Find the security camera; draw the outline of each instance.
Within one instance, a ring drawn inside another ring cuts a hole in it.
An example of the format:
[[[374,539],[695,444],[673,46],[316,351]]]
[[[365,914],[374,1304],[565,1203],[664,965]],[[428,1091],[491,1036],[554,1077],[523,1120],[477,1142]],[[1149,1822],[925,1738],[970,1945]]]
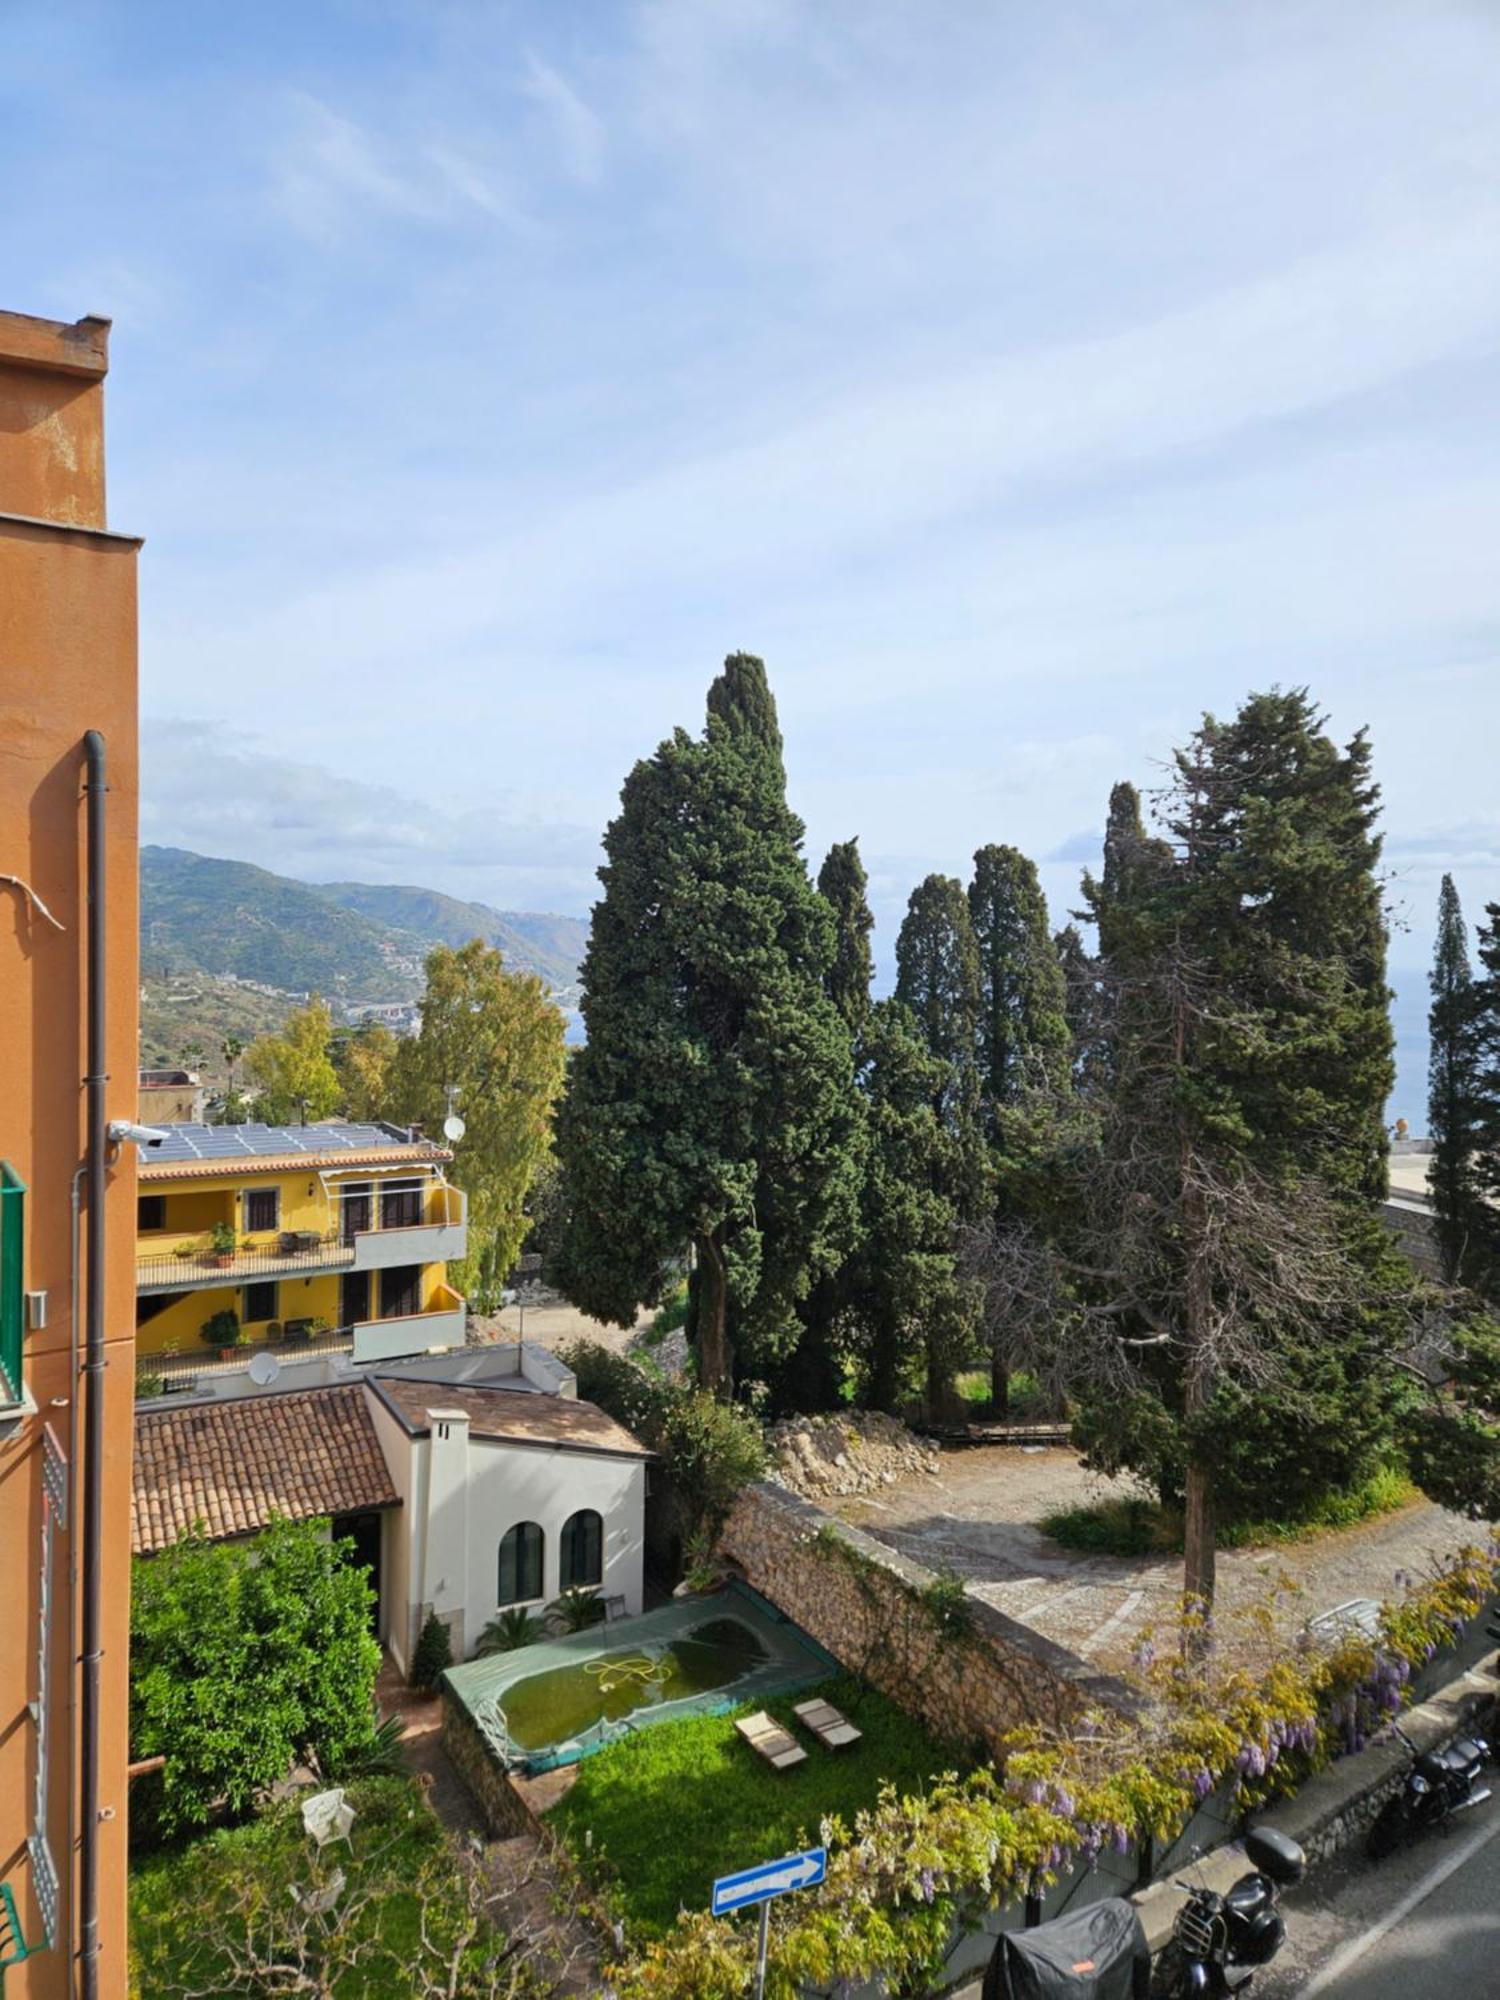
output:
[[[118,1145],[128,1142],[141,1147],[155,1148],[163,1144],[170,1135],[166,1128],[146,1126],[127,1120],[114,1120],[107,1125],[107,1135],[112,1144]]]

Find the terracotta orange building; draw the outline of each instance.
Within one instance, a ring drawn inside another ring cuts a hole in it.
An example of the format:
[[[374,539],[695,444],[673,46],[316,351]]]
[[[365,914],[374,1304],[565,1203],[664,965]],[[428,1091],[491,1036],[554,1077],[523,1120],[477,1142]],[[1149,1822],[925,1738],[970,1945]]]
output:
[[[126,1994],[127,1677],[136,1177],[134,1147],[106,1129],[135,1115],[137,1008],[137,540],[106,529],[103,428],[108,322],[87,317],[71,325],[0,312],[0,1434],[0,1963],[7,2000]]]

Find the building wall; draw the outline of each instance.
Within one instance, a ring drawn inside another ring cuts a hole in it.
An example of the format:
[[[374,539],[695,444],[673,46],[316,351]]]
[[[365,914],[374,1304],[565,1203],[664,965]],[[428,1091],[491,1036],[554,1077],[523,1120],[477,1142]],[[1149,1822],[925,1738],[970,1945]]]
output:
[[[0,884],[0,1147],[28,1186],[25,1286],[48,1293],[48,1327],[26,1337],[25,1376],[38,1412],[0,1444],[0,1548],[4,1551],[5,1607],[0,1619],[0,1871],[16,1892],[27,1936],[42,1931],[24,1847],[31,1820],[37,1742],[27,1706],[37,1697],[41,1427],[51,1425],[72,1462],[71,1525],[81,1520],[81,1458],[71,1435],[82,1416],[69,1349],[72,1314],[84,1310],[71,1281],[70,1185],[85,1155],[85,868],[82,737],[91,727],[103,733],[108,752],[107,961],[110,1115],[130,1119],[135,1109],[138,972],[137,951],[136,542],[103,533],[102,322],[70,327],[0,315],[0,872],[25,878],[62,927],[53,928],[16,888]],[[127,1147],[111,1167],[102,1222],[107,1238],[101,1765],[100,1778],[100,1992],[112,2000],[126,1993],[125,1890],[127,1671],[134,1308],[135,1156]],[[75,1692],[66,1585],[71,1553],[65,1533],[56,1552],[47,1831],[63,1891],[63,1948],[37,1953],[7,1973],[6,2000],[55,2000],[66,1991],[73,1860],[69,1842]]]
[[[404,1503],[399,1515],[407,1539],[405,1620],[394,1592],[390,1598],[394,1650],[404,1665],[429,1607],[449,1623],[456,1658],[472,1654],[484,1626],[497,1612],[499,1545],[510,1526],[534,1520],[545,1533],[543,1595],[528,1607],[535,1612],[560,1593],[560,1534],[567,1520],[582,1507],[598,1510],[604,1523],[602,1594],[624,1596],[628,1614],[642,1610],[646,1471],[643,1462],[556,1448],[520,1445],[469,1436],[462,1467],[450,1479],[434,1480],[431,1439],[409,1440],[410,1470],[403,1474],[387,1450],[393,1478]],[[381,1410],[376,1417],[382,1440],[401,1428]],[[394,1639],[403,1621],[408,1635],[404,1650]]]
[[[200,1330],[206,1320],[227,1306],[241,1315],[243,1336],[247,1343],[268,1339],[267,1322],[244,1322],[245,1284],[239,1281],[231,1285],[201,1285],[144,1321],[138,1329],[138,1355],[143,1359],[169,1353],[194,1353],[201,1347]],[[327,1273],[306,1277],[296,1273],[272,1280],[278,1286],[277,1320],[321,1317],[331,1329],[342,1325],[341,1274]],[[441,1311],[446,1305],[444,1264],[423,1267],[422,1311]],[[370,1320],[379,1319],[381,1272],[370,1272]]]

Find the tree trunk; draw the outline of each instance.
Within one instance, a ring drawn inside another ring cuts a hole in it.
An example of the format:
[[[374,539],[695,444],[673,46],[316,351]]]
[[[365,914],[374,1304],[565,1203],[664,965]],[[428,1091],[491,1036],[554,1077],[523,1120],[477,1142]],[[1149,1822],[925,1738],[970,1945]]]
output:
[[[700,1386],[719,1398],[727,1401],[733,1388],[732,1356],[727,1325],[727,1276],[722,1250],[713,1235],[701,1235],[695,1239],[698,1263],[698,1280],[695,1303],[697,1361]]]
[[[1200,1602],[1188,1609],[1211,1612],[1215,1589],[1216,1527],[1211,1468],[1194,1457],[1187,1465],[1184,1534],[1184,1592]],[[1206,1651],[1206,1634],[1193,1633],[1189,1651]]]
[[[1006,1359],[998,1347],[991,1349],[991,1395],[992,1415],[997,1420],[1008,1418],[1010,1407],[1009,1380],[1009,1370]]]
[[[1184,1420],[1191,1434],[1209,1404],[1213,1391],[1213,1291],[1207,1246],[1207,1223],[1202,1192],[1194,1174],[1189,1150],[1185,1147],[1182,1212],[1186,1264],[1184,1344]],[[1184,1589],[1190,1621],[1184,1626],[1184,1654],[1199,1657],[1208,1650],[1215,1588],[1216,1527],[1212,1465],[1199,1455],[1201,1446],[1190,1434],[1185,1491],[1184,1536]]]

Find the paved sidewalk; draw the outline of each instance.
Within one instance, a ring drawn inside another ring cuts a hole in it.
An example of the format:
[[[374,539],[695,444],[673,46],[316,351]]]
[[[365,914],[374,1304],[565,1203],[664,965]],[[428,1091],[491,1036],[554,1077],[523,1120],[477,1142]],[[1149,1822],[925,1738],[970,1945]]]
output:
[[[1062,1548],[1033,1524],[1049,1511],[1137,1490],[1125,1481],[1107,1482],[1088,1472],[1069,1448],[1034,1450],[997,1446],[943,1452],[938,1476],[908,1477],[874,1495],[826,1503],[833,1512],[917,1561],[955,1571],[988,1603],[1105,1668],[1124,1666],[1147,1628],[1169,1622],[1181,1585],[1181,1558],[1123,1558],[1092,1556]],[[1419,1576],[1466,1544],[1484,1540],[1482,1529],[1427,1502],[1417,1502],[1389,1516],[1302,1542],[1222,1553],[1218,1561],[1221,1626],[1234,1609],[1261,1600],[1278,1577],[1288,1577],[1301,1587],[1301,1598],[1283,1608],[1288,1628],[1351,1597],[1391,1595],[1399,1571]]]

